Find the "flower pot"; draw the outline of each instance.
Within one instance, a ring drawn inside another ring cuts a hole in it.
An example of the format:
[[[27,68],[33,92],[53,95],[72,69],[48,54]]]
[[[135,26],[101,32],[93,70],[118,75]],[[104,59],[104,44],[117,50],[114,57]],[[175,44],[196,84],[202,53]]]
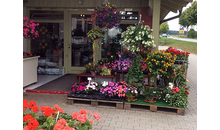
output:
[[[148,103],[155,103],[156,101],[155,102],[154,97],[149,100],[145,100],[147,99],[143,100]],[[146,97],[148,97],[147,95]]]
[[[96,73],[94,71],[90,71],[92,76],[96,76]]]
[[[132,96],[132,100],[131,98],[130,101],[136,101],[137,100],[136,96]],[[125,96],[125,100],[128,101],[129,101],[127,96]]]

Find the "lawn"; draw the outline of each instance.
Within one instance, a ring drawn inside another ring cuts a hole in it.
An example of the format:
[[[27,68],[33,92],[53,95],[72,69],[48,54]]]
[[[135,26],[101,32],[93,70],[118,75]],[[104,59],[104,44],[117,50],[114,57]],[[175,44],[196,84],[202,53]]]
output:
[[[159,45],[170,46],[175,48],[180,49],[183,51],[189,52],[193,54],[197,54],[197,42],[191,42],[178,40],[169,38],[165,38],[161,37],[160,39],[159,37]]]

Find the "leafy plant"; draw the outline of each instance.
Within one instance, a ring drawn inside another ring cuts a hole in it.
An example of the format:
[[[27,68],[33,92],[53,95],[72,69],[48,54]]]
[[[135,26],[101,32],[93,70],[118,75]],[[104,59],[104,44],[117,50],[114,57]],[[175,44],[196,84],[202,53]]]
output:
[[[134,83],[138,85],[136,86],[138,91],[140,92],[141,90],[142,89],[144,76],[143,71],[141,67],[141,64],[140,64],[143,59],[142,58],[139,54],[133,53],[127,55],[130,57],[131,62],[130,67],[127,74],[127,83],[130,84]]]
[[[38,31],[35,29],[37,25],[38,27],[39,25],[39,23],[34,23],[34,20],[29,20],[28,17],[23,17],[23,37],[26,39],[36,39],[34,38],[39,37]]]
[[[151,98],[157,97],[161,94],[160,93],[157,87],[153,87],[147,86],[145,92],[144,90],[143,94],[146,98],[144,99],[148,100],[153,99]]]
[[[125,94],[128,100],[128,102],[133,101],[133,96],[137,96],[138,94],[137,87],[138,89],[137,85],[139,84],[134,85],[136,84],[135,83],[129,84],[128,85],[126,89],[126,93]]]
[[[189,94],[188,89],[191,87],[180,86],[179,87],[175,87],[171,89],[170,87],[165,87],[163,91],[163,93],[165,93],[166,94],[164,98],[162,99],[164,100],[170,104],[171,105],[180,107],[178,106],[181,106],[186,107],[188,103],[188,96]]]
[[[105,67],[103,67],[102,70],[103,71],[99,74],[103,76],[106,75],[111,75],[111,70]]]
[[[104,36],[101,29],[97,27],[92,29],[87,33],[87,37],[91,38],[93,42],[94,47],[92,48],[96,47],[101,48],[101,43],[97,42],[99,43],[96,43],[95,40],[99,38],[103,38]]]

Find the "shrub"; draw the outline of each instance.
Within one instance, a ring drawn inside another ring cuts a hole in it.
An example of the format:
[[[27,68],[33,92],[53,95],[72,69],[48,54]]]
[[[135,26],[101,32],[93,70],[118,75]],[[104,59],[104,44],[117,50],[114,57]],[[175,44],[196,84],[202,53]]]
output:
[[[197,31],[193,30],[195,29],[189,29],[191,30],[187,33],[187,37],[190,38],[197,38]]]

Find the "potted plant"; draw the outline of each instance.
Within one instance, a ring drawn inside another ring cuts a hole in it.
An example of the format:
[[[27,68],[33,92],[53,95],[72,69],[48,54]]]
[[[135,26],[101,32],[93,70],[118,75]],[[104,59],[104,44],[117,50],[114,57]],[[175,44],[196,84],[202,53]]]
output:
[[[117,94],[115,92],[118,87],[118,83],[116,83],[109,81],[111,82],[104,82],[102,83],[102,87],[100,89],[101,94],[105,95],[105,99],[107,100],[111,100],[109,99],[115,95]]]
[[[92,115],[91,111],[87,111],[84,109],[82,109],[78,112],[73,112],[73,114],[72,115],[68,115],[66,112],[65,114],[62,108],[60,108],[56,103],[53,108],[52,108],[48,106],[41,106],[39,110],[39,108],[36,103],[35,101],[30,101],[28,104],[28,101],[24,99],[23,102],[23,130],[50,130],[54,129],[59,130],[57,129],[64,130],[73,130],[92,129],[92,126],[94,122],[94,120],[100,120],[100,117],[98,113],[93,113]],[[40,109],[42,111],[42,115],[39,115],[37,114]],[[93,116],[93,119],[89,119],[90,116]]]
[[[103,76],[110,75],[111,75],[111,70],[106,67],[103,67],[102,70],[103,71],[99,74]]]
[[[125,100],[129,101],[128,102],[132,101],[136,101],[137,100],[136,96],[137,98],[138,93],[136,85],[133,83],[134,84],[129,84],[127,87],[125,95]]]
[[[156,47],[155,43],[154,42],[154,38],[152,32],[154,31],[148,26],[147,25],[143,26],[143,22],[140,22],[134,26],[130,25],[132,26],[127,27],[127,30],[123,32],[121,36],[124,40],[119,44],[126,46],[127,49],[132,52],[138,52],[148,50],[150,48]]]
[[[97,90],[97,88],[98,84],[96,82],[93,82],[89,83],[89,84],[85,86],[85,90],[87,94],[92,94],[93,92],[93,91]]]
[[[38,31],[36,30],[36,26],[39,26],[39,23],[34,23],[34,20],[29,20],[28,17],[23,17],[23,38],[28,39],[36,39],[34,38],[39,37]]]
[[[76,82],[75,84],[71,86],[71,91],[74,93],[80,94],[80,93],[84,92],[86,87],[85,87],[87,83],[88,82],[84,82],[78,83]]]
[[[158,98],[159,94],[158,88],[156,87],[146,87],[146,89],[143,94],[145,96],[145,100],[143,101],[150,103],[155,103],[156,102],[155,99]]]
[[[147,59],[146,57],[146,62],[148,66],[148,69],[150,73],[151,77],[154,80],[150,80],[152,81],[155,80],[157,75],[162,75],[162,77],[166,77],[168,73],[168,71],[172,69],[172,65],[174,64],[176,58],[175,54],[173,57],[170,53],[158,50],[158,51],[153,52],[149,53]]]
[[[85,70],[84,68],[85,72],[86,73],[90,73],[91,70],[93,66],[93,63],[89,63],[84,66]]]
[[[87,37],[91,38],[91,39],[93,42],[94,47],[93,46],[93,50],[95,46],[96,47],[99,48],[101,48],[101,43],[99,42],[95,42],[95,40],[99,39],[104,37],[104,36],[101,29],[97,27],[92,29],[87,33]]]
[[[136,85],[139,95],[141,90],[142,91],[143,86],[143,82],[144,76],[140,63],[142,61],[142,57],[138,54],[136,53],[132,53],[127,55],[130,57],[131,62],[130,67],[127,74],[127,83],[130,84],[134,83],[138,85],[137,86]]]
[[[114,61],[114,68],[119,72],[127,72],[130,66],[131,62],[129,59],[125,59],[123,60],[118,60]]]
[[[117,12],[116,6],[109,3],[109,2],[105,4],[104,3],[100,6],[102,7],[96,7],[94,10],[94,12],[92,12],[91,19],[88,20],[92,20],[95,24],[101,28],[105,27],[110,28],[114,27],[117,23],[120,23],[121,19],[119,12],[118,10]]]
[[[188,103],[188,96],[189,94],[188,89],[191,87],[187,86],[189,87],[182,86],[178,86],[180,87],[176,87],[170,88],[171,87],[166,87],[163,89],[163,93],[166,93],[165,97],[163,97],[163,101],[164,100],[169,103],[169,105],[180,107],[186,107]]]

